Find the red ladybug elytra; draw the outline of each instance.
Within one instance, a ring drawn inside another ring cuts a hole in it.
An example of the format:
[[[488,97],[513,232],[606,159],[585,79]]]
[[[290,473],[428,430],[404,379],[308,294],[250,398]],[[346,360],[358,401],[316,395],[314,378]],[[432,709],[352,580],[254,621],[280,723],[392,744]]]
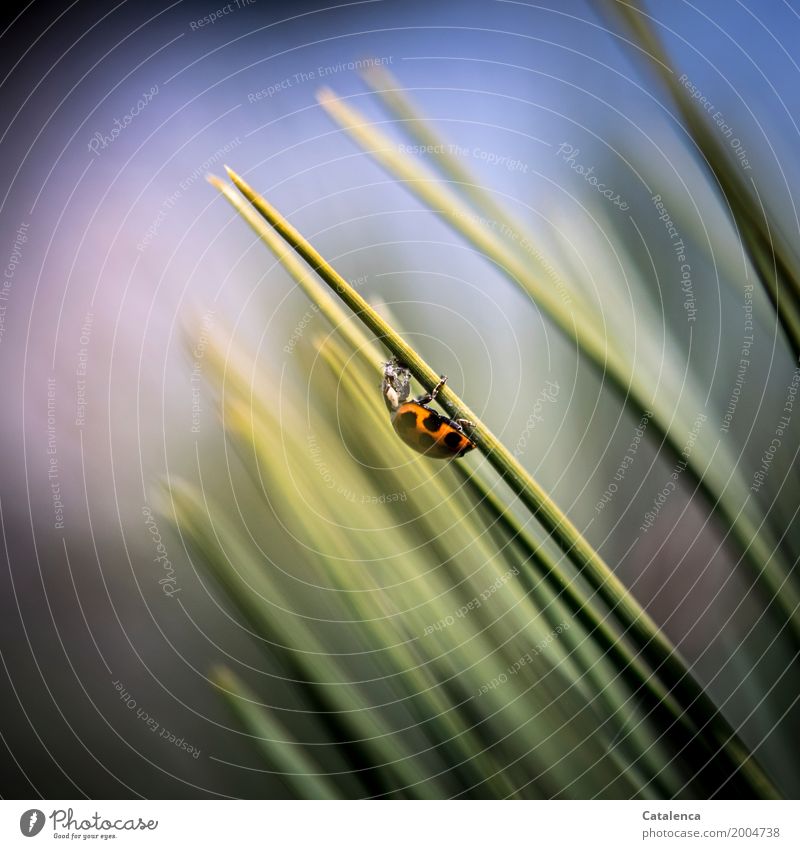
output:
[[[390,412],[393,427],[398,436],[411,448],[429,457],[443,459],[460,457],[476,446],[463,432],[463,426],[474,426],[466,419],[452,420],[431,409],[427,404],[434,400],[447,378],[443,375],[431,393],[409,400],[411,377],[409,369],[394,359],[384,364],[384,374],[382,389],[386,405]]]

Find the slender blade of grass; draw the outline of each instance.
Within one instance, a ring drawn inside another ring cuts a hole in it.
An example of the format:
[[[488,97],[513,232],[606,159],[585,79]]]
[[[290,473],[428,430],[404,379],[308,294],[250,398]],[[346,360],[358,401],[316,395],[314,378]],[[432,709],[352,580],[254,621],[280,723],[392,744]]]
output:
[[[748,185],[732,162],[728,153],[675,73],[660,39],[649,22],[650,18],[637,1],[595,0],[596,5],[609,16],[621,22],[642,49],[636,50],[636,59],[644,61],[657,78],[664,84],[686,125],[690,137],[718,187],[764,288],[774,306],[796,361],[800,356],[800,277],[797,260],[788,248],[783,237],[770,222],[754,183]]]
[[[288,733],[270,711],[261,705],[257,698],[241,680],[227,667],[218,667],[211,672],[211,678],[240,722],[248,731],[267,765],[280,776],[281,780],[291,790],[294,797],[305,799],[337,799],[342,798],[333,779],[323,774],[317,764],[310,760],[305,751],[297,742],[288,739]]]
[[[376,65],[362,70],[362,76],[411,137],[417,141],[423,150],[428,151],[443,175],[470,200],[475,208],[480,210],[492,220],[501,224],[504,232],[522,235],[526,229],[510,213],[484,186],[476,181],[472,173],[452,151],[451,147],[419,110],[393,75],[384,66]],[[534,245],[531,239],[526,239],[524,251],[516,240],[514,244],[524,255],[527,261],[533,260],[557,289],[563,292],[569,291],[569,285]],[[578,290],[570,292],[570,297],[575,297]],[[580,306],[580,298],[576,298],[576,305]]]

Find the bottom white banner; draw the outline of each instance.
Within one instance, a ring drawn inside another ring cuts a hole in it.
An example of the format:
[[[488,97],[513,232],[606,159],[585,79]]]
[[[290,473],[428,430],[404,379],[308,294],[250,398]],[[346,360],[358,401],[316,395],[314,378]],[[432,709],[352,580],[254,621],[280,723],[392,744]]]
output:
[[[33,846],[30,841],[70,843],[91,841],[147,847],[262,847],[267,846],[332,847],[374,847],[495,846],[502,840],[505,846],[605,847],[654,846],[714,847],[741,846],[800,847],[800,803],[794,801],[772,802],[712,801],[691,802],[549,801],[502,802],[494,801],[359,801],[345,802],[192,800],[174,801],[0,801],[0,846]]]

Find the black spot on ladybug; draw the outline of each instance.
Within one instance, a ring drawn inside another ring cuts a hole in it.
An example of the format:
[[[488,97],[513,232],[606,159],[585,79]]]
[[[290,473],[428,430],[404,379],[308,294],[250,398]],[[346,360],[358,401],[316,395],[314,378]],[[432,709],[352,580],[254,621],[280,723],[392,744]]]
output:
[[[447,446],[455,450],[459,448],[461,444],[462,438],[461,434],[455,431],[451,431],[444,437],[444,441]]]
[[[442,422],[441,417],[435,413],[431,413],[424,419],[423,424],[427,430],[435,433],[441,428]]]
[[[427,449],[434,445],[435,441],[431,434],[423,433],[419,435],[418,441],[420,445],[423,449]]]
[[[417,419],[416,414],[412,411],[406,411],[398,417],[400,424],[405,427],[412,428],[416,427],[416,423]]]

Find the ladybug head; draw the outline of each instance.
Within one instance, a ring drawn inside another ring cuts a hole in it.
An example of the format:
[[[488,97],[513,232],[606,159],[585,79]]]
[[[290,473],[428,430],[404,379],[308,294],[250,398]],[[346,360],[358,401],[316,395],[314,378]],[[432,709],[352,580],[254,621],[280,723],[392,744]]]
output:
[[[392,412],[407,400],[410,394],[411,372],[395,358],[384,364],[384,375],[382,383],[382,391],[387,408]]]

